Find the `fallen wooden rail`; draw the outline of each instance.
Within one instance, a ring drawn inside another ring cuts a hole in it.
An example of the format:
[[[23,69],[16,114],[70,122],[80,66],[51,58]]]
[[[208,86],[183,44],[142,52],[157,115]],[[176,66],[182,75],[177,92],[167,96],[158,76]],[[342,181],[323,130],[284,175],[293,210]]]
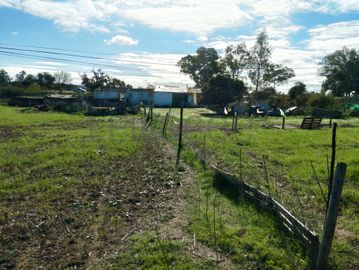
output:
[[[229,173],[227,173],[212,165],[209,166],[214,173],[217,180],[221,181],[220,184],[226,186],[237,195],[242,196],[253,203],[269,212],[273,213],[277,220],[285,230],[294,235],[299,239],[300,239],[304,246],[307,247],[310,253],[310,259],[311,269],[314,269],[319,247],[319,239],[318,235],[307,227],[295,217],[283,206],[273,198],[261,191],[243,181],[240,180],[235,176]]]

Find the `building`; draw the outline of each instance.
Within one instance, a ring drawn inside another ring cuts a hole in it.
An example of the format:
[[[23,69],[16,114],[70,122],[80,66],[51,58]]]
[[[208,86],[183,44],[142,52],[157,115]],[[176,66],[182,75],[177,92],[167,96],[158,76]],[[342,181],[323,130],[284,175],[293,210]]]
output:
[[[152,105],[155,107],[181,107],[182,105],[186,107],[193,107],[197,106],[200,99],[200,95],[201,93],[200,89],[184,87],[183,86],[163,85],[159,85],[153,88],[145,88],[131,89],[127,96],[127,102],[133,106],[134,105],[141,103],[148,106]]]

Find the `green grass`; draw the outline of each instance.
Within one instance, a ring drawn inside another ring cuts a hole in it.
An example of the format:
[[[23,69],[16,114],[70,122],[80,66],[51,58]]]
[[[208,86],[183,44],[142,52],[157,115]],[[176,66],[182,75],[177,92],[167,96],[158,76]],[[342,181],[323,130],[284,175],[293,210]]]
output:
[[[263,160],[263,155],[266,162],[270,185],[269,192],[309,227],[321,234],[325,211],[325,204],[321,191],[326,195],[327,191],[327,155],[330,161],[331,149],[331,129],[324,127],[319,130],[302,130],[298,128],[303,117],[289,117],[285,120],[289,127],[284,130],[277,128],[281,123],[281,118],[269,117],[262,118],[244,117],[239,117],[239,133],[231,132],[231,119],[218,116],[209,117],[201,115],[201,109],[185,109],[184,130],[183,136],[185,148],[201,153],[205,153],[208,161],[238,176],[242,174],[245,181],[266,192],[267,192]],[[348,118],[333,121],[338,123],[337,136],[337,162],[345,162],[348,166],[342,197],[340,211],[331,259],[332,269],[341,269],[359,266],[359,245],[358,229],[359,225],[358,211],[359,207],[359,118]],[[178,119],[178,110],[171,111],[173,117],[168,128],[168,138],[175,143],[177,139]],[[162,124],[161,116],[168,110],[162,109],[156,109],[158,116],[157,122],[153,126],[160,129]],[[264,222],[258,227],[266,231],[268,223]],[[233,227],[240,228],[241,223],[238,219]],[[236,210],[241,211],[247,206],[238,205]],[[272,242],[267,249],[277,249]],[[239,241],[236,247],[241,249],[244,245]],[[269,255],[275,261],[281,261],[274,255]],[[252,220],[247,225],[259,223]],[[240,166],[240,152],[242,152],[242,162]],[[259,246],[254,250],[262,250]],[[205,182],[212,182],[209,178]],[[314,173],[311,164],[314,168]]]
[[[154,232],[149,232],[144,234],[138,234],[131,237],[131,242],[128,249],[117,255],[98,261],[93,269],[124,270],[136,269],[151,270],[159,270],[176,269],[180,270],[199,269],[197,270],[217,269],[216,264],[210,261],[199,259],[194,259],[185,252],[183,242],[176,240],[169,240],[163,239]]]
[[[216,189],[214,176],[208,170],[203,168],[195,154],[189,150],[184,151],[184,159],[198,172],[198,185],[197,190],[193,190],[189,211],[191,219],[191,225],[188,229],[192,234],[196,234],[198,239],[202,241],[220,253],[227,254],[236,265],[234,269],[307,269],[309,259],[304,247],[294,238],[282,231],[270,214],[258,209],[252,204],[239,198],[234,198],[229,191]]]

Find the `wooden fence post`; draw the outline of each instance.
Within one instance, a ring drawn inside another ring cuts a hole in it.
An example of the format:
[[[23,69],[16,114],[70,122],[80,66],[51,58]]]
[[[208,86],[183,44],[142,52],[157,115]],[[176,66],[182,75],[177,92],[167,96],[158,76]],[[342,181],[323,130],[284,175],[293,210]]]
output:
[[[330,197],[329,206],[326,217],[323,230],[323,237],[320,246],[318,256],[316,263],[316,270],[328,270],[328,261],[335,230],[338,212],[340,199],[344,182],[345,175],[347,166],[345,163],[338,163],[336,167],[336,172],[333,183],[331,196]]]
[[[237,131],[238,131],[238,115],[237,111],[233,114],[235,114],[235,126],[234,130]]]
[[[282,119],[282,129],[285,129],[285,118],[287,117],[283,116]]]
[[[165,136],[167,123],[168,119],[168,112],[167,112],[164,120],[162,132],[162,136]]]
[[[332,188],[332,184],[333,180],[335,163],[336,151],[336,135],[337,123],[334,123],[332,131],[332,152],[330,168],[330,172],[328,182],[328,191],[326,207],[326,211],[328,210],[331,193]]]
[[[176,166],[180,165],[179,164],[180,158],[180,154],[182,147],[182,137],[183,121],[183,105],[180,110],[180,121],[179,132],[178,149],[177,153]]]

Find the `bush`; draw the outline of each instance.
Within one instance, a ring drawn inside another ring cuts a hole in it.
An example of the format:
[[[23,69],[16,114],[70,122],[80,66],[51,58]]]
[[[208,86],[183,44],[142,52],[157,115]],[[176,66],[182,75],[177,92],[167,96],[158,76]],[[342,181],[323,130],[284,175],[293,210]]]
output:
[[[25,89],[18,87],[10,85],[2,87],[0,87],[0,98],[14,98],[18,96],[24,95],[25,93]]]

